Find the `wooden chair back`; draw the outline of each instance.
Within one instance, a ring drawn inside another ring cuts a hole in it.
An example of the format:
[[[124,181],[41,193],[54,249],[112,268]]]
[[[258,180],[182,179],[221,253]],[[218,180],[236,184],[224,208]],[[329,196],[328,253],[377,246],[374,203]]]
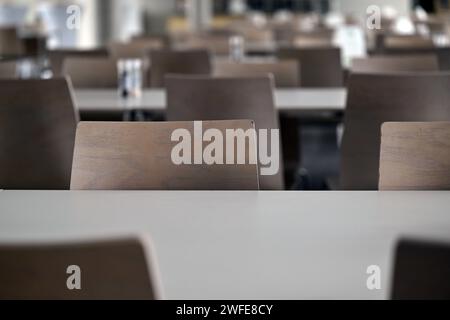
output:
[[[233,121],[208,121],[200,123],[204,132],[209,129],[218,130],[226,138],[226,131],[230,129],[241,129],[245,131],[249,130],[248,147],[244,164],[208,164],[200,150],[190,146],[198,143],[194,138],[202,138],[202,132],[198,133],[193,122],[151,122],[141,123],[81,122],[78,127],[74,155],[71,185],[71,190],[258,190],[258,167],[256,161],[253,165],[249,160],[256,155],[256,140],[253,121],[248,120],[237,120]],[[227,152],[220,144],[218,148],[222,153],[222,160]],[[184,163],[177,163],[179,157],[184,157]],[[178,135],[180,132],[191,137],[186,138]],[[205,142],[202,147],[206,150],[209,143]],[[180,143],[187,146],[183,150],[180,149]]]

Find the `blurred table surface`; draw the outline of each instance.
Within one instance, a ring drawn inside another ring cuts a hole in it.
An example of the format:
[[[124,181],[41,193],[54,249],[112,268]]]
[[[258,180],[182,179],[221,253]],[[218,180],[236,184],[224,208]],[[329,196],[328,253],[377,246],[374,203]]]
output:
[[[0,196],[0,243],[10,243],[87,240],[91,237],[103,237],[145,233],[152,237],[157,252],[166,298],[173,299],[380,299],[389,298],[394,249],[399,237],[410,237],[433,240],[450,240],[450,192],[279,192],[122,191],[1,191]],[[366,284],[368,276],[366,268],[374,264],[381,268],[381,290],[368,290]]]
[[[159,112],[164,112],[166,105],[166,97],[165,90],[161,89],[150,89],[144,90],[140,98],[121,98],[116,89],[75,89],[75,102],[76,106],[81,113],[86,112],[121,112],[129,110],[139,110]],[[276,107],[280,112],[290,113],[303,112],[325,112],[329,111],[333,112],[340,111],[344,111],[347,97],[347,90],[344,88],[320,89],[303,89],[277,89],[274,94]]]

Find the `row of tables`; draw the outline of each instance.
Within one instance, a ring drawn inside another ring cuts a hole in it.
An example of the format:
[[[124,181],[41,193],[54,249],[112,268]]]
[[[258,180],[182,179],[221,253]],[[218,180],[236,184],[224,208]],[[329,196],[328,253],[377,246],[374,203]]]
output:
[[[166,105],[166,94],[164,89],[150,89],[144,90],[140,98],[121,98],[116,89],[75,89],[75,104],[81,114],[92,112],[106,112],[110,113],[137,110],[153,112],[164,112]],[[281,112],[286,113],[317,112],[340,112],[345,110],[347,90],[344,88],[316,89],[279,89],[275,90],[274,96],[276,108]]]
[[[395,247],[399,239],[406,237],[443,241],[450,240],[449,192],[283,192],[134,191],[0,191],[0,243],[34,243],[54,241],[77,241],[134,234],[150,235],[155,245],[166,298],[173,299],[386,299],[390,296]],[[123,112],[129,110],[164,112],[166,104],[165,92],[161,90],[145,90],[141,99],[121,99],[115,90],[75,90],[75,105],[81,113],[98,112]],[[281,112],[344,112],[347,92],[342,88],[330,89],[297,89],[275,90],[276,108]],[[379,265],[381,272],[381,289],[369,290],[366,285],[368,266]]]
[[[35,243],[53,241],[76,241],[94,238],[146,233],[152,237],[156,250],[166,298],[174,299],[389,299],[395,245],[400,238],[408,237],[436,240],[450,240],[449,192],[285,192],[155,191],[0,191],[0,243]],[[369,290],[366,285],[368,277],[367,268],[373,265],[379,266],[381,271],[381,289]]]

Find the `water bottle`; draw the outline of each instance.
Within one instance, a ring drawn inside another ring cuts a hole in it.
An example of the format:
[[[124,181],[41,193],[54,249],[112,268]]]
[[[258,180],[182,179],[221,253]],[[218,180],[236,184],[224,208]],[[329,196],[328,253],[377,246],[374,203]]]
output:
[[[245,57],[245,47],[244,38],[241,36],[231,36],[229,40],[230,52],[230,56],[231,60],[238,62],[243,60]]]

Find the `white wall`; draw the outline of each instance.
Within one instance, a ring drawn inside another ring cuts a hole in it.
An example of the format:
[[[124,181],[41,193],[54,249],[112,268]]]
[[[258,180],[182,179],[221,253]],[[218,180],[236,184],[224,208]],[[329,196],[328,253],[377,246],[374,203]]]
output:
[[[377,5],[381,7],[387,5],[395,7],[401,15],[407,15],[411,12],[412,0],[332,0],[332,4],[333,8],[337,11],[341,11],[347,13],[354,14],[360,18],[365,18],[366,14],[367,7],[371,5]]]

